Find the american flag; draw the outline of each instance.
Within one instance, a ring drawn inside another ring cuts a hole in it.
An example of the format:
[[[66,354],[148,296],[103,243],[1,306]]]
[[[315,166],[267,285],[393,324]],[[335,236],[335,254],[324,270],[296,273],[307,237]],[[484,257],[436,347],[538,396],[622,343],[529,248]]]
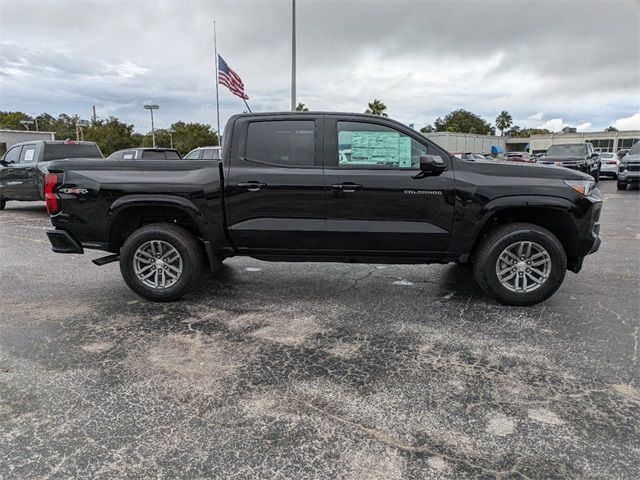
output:
[[[219,83],[227,87],[235,95],[246,100],[249,98],[244,92],[244,85],[240,77],[231,69],[220,55],[218,55],[218,79]]]

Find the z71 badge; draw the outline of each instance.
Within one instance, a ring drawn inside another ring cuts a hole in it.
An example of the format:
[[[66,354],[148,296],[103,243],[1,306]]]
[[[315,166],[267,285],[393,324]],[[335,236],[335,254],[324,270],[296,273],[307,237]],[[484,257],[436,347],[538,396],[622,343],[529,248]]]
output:
[[[81,194],[83,195],[88,193],[88,190],[85,188],[63,188],[59,189],[60,194],[61,193],[70,194]]]

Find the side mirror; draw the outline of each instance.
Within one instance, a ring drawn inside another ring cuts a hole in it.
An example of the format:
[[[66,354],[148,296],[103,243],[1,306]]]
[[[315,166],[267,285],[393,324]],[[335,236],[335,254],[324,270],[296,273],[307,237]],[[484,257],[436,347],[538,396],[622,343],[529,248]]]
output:
[[[440,156],[436,155],[425,155],[420,155],[420,170],[425,173],[430,174],[438,174],[442,172],[446,167],[444,160]]]
[[[0,165],[5,166],[5,167],[9,165],[10,163],[3,159],[0,159]]]
[[[597,152],[593,152],[590,156],[590,158],[595,158],[599,156],[599,153]]]

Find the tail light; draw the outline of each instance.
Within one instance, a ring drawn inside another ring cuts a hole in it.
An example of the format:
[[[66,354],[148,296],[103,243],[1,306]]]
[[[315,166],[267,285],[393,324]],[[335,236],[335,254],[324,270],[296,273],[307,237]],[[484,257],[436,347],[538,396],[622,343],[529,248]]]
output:
[[[60,212],[61,208],[60,199],[55,191],[60,182],[60,175],[53,173],[48,173],[45,178],[45,182],[44,189],[46,206],[49,214],[54,215]]]
[[[615,165],[617,162],[614,160],[610,160],[606,162],[607,164],[611,165]]]

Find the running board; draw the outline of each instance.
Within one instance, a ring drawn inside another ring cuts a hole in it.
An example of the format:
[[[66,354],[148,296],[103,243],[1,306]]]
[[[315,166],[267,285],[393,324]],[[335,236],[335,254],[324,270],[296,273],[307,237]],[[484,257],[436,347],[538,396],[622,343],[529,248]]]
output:
[[[120,257],[119,254],[114,254],[110,255],[92,260],[93,263],[98,266],[102,266],[106,264],[118,261]]]

